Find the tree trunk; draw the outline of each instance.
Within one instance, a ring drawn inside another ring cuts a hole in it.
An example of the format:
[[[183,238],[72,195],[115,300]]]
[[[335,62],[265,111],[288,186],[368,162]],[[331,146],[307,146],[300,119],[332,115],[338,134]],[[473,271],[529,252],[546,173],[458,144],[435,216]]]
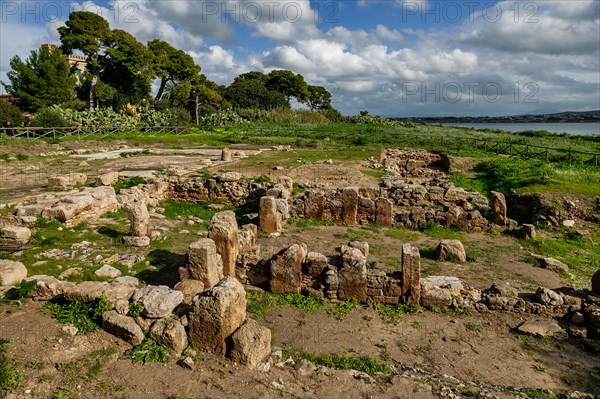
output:
[[[199,96],[196,96],[195,99],[195,115],[196,125],[199,125]]]
[[[96,104],[96,90],[98,78],[98,75],[95,70],[94,72],[91,79],[90,89],[88,103],[88,107],[90,110],[95,108]]]
[[[166,88],[167,79],[166,77],[162,77],[161,79],[161,83],[157,94],[154,101],[155,108],[157,108],[161,98],[162,98],[164,92],[165,86]]]

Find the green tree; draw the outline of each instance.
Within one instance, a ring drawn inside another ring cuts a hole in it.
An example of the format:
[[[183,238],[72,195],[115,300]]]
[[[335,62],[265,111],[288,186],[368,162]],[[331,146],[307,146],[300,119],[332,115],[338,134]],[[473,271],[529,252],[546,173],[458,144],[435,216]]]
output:
[[[20,109],[12,103],[4,101],[0,101],[0,124],[5,124],[3,123],[9,122],[13,127],[22,125],[24,121]],[[5,126],[0,126],[1,127]]]
[[[11,70],[7,75],[10,81],[10,85],[2,83],[8,92],[19,99],[19,106],[24,110],[33,112],[46,107],[67,102],[74,98],[75,90],[75,79],[71,75],[69,65],[58,48],[51,50],[44,48],[39,50],[33,50],[25,62],[17,56],[13,57],[10,62]]]
[[[308,86],[302,75],[293,73],[292,71],[286,70],[274,70],[267,75],[266,86],[268,89],[275,90],[283,94],[288,104],[292,96],[300,102],[303,102],[307,100],[309,94],[308,90]]]
[[[200,73],[201,68],[194,62],[193,58],[181,50],[175,48],[168,43],[156,39],[148,42],[148,47],[154,56],[153,65],[155,74],[160,80],[160,86],[155,99],[155,107],[161,101],[167,82],[179,82],[190,81]]]
[[[274,90],[269,90],[262,82],[257,80],[240,78],[238,76],[231,85],[226,88],[224,98],[231,103],[234,108],[243,108],[264,109],[268,110],[276,108],[285,107],[289,108],[289,103],[281,92]]]
[[[321,86],[317,86],[309,85],[308,88],[307,104],[308,104],[311,110],[326,110],[331,108],[331,94],[325,87]]]
[[[66,54],[70,54],[75,50],[81,51],[87,58],[87,68],[91,76],[88,100],[88,105],[90,109],[95,107],[96,101],[96,88],[99,77],[104,67],[105,54],[107,43],[110,39],[111,33],[108,22],[100,16],[90,12],[77,11],[70,14],[69,19],[65,22],[65,26],[58,28],[62,45],[62,49]]]

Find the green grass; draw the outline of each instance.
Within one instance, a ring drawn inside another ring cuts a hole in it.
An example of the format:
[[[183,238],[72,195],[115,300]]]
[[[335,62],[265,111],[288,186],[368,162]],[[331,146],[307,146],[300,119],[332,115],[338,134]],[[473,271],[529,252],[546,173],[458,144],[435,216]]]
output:
[[[22,382],[22,374],[17,368],[15,362],[8,356],[10,341],[7,339],[0,339],[0,398],[4,398],[19,387]]]
[[[556,395],[552,393],[539,389],[531,387],[527,387],[522,389],[521,388],[521,393],[526,395],[528,399],[552,399],[556,398]]]
[[[463,188],[469,192],[478,192],[486,195],[489,193],[488,188],[485,183],[481,180],[477,178],[471,178],[461,172],[454,172],[449,175],[450,181],[457,187]]]
[[[43,313],[49,315],[59,322],[64,324],[69,323],[74,325],[78,330],[77,334],[83,334],[97,331],[101,326],[101,318],[103,313],[112,309],[112,305],[107,302],[105,298],[102,297],[94,303],[82,303],[78,301],[66,302],[48,302],[42,309]]]
[[[264,317],[268,310],[273,307],[279,305],[294,307],[302,310],[308,313],[315,313],[324,308],[325,304],[325,300],[311,295],[306,296],[296,293],[277,294],[269,293],[261,293],[247,292],[246,296],[248,300],[247,309],[251,313],[258,318]]]
[[[430,223],[425,223],[421,225],[420,229],[425,235],[433,238],[442,239],[460,239],[463,234],[451,228]]]
[[[386,305],[376,302],[369,300],[368,304],[377,311],[380,316],[386,323],[390,324],[397,325],[400,320],[407,314],[413,314],[422,313],[423,309],[418,305],[414,306],[405,304],[390,305]],[[425,327],[419,324],[415,327],[414,323],[412,327],[419,328]]]
[[[346,231],[345,236],[352,241],[357,240],[357,241],[373,239],[375,238],[378,232],[371,228],[365,227],[358,228],[360,229],[348,228]]]
[[[131,359],[133,364],[134,363],[140,362],[145,365],[155,362],[167,363],[170,359],[168,349],[160,345],[148,338],[146,338],[137,346],[124,352],[123,357]]]
[[[309,219],[297,218],[287,219],[287,223],[290,225],[294,225],[302,230],[309,230],[313,227],[322,226],[332,226],[335,224],[330,221],[318,220],[320,221],[314,221]]]
[[[192,217],[196,217],[206,221],[213,217],[218,211],[210,209],[204,204],[201,205],[172,199],[167,199],[159,205],[165,209],[163,215],[170,220],[175,220],[178,216],[183,218]],[[225,206],[222,210],[231,210],[234,208]]]
[[[400,226],[395,226],[385,231],[385,236],[391,238],[403,241],[414,241],[419,238],[419,234],[404,227]]]
[[[328,308],[326,312],[327,316],[336,318],[338,320],[343,320],[355,309],[359,308],[360,304],[354,299],[350,300],[344,300],[329,308]]]
[[[138,176],[134,176],[136,177],[133,177],[128,180],[120,180],[113,186],[115,190],[115,191],[118,195],[122,189],[127,189],[141,184],[145,184],[146,182],[147,181],[143,178]]]
[[[378,362],[373,356],[355,356],[344,353],[324,355],[315,355],[304,352],[293,351],[289,347],[284,349],[284,358],[292,357],[297,361],[304,359],[311,361],[314,364],[336,369],[351,370],[361,371],[371,375],[377,373],[393,374],[394,372],[391,368],[382,363]]]
[[[523,246],[533,253],[555,258],[563,262],[569,266],[569,273],[572,277],[568,276],[578,287],[589,287],[592,275],[600,268],[600,245],[596,244],[600,241],[600,232],[597,230],[592,232],[593,243],[577,235],[571,229],[555,229],[555,237],[551,238],[539,238],[535,240],[520,240]]]

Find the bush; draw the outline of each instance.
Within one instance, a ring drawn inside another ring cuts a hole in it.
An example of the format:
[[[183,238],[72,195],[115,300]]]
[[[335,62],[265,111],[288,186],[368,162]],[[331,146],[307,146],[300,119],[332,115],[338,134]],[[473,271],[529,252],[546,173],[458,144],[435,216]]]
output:
[[[189,126],[191,119],[191,117],[188,111],[182,108],[175,107],[170,109],[171,117],[169,121],[168,126],[182,127],[183,126]]]
[[[13,104],[5,101],[0,101],[0,125],[6,122],[10,122],[12,126],[20,126],[24,123],[24,119],[22,116],[20,109]]]
[[[30,125],[34,127],[51,128],[64,127],[68,126],[68,121],[64,117],[61,111],[57,109],[49,108],[44,108],[37,112]]]

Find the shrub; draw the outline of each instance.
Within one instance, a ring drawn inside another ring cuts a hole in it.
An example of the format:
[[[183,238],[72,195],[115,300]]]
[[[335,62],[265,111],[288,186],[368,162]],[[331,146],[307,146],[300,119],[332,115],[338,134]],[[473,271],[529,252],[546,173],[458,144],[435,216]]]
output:
[[[61,111],[57,109],[49,108],[45,108],[37,112],[30,125],[36,127],[49,128],[64,127],[68,126],[68,121],[64,117]]]
[[[0,101],[0,125],[7,121],[11,123],[12,126],[20,126],[23,124],[24,120],[21,113],[20,109],[18,107],[11,103],[3,101]]]

